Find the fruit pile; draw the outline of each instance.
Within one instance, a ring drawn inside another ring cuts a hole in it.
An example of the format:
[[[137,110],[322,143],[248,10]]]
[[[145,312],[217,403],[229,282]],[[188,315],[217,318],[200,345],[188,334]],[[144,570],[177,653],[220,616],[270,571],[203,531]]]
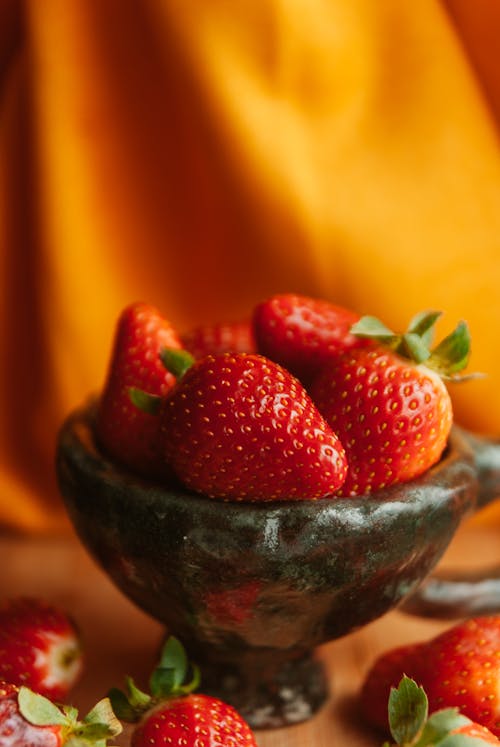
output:
[[[82,640],[79,630],[64,611],[40,599],[19,598],[5,601],[0,614],[0,747],[104,747],[123,732],[123,722],[132,724],[129,735],[122,735],[132,747],[159,747],[167,744],[188,747],[256,747],[255,738],[250,728],[233,707],[200,691],[199,669],[190,662],[180,641],[173,637],[167,637],[149,681],[149,693],[139,689],[131,677],[126,678],[124,691],[114,687],[81,720],[75,707],[66,703],[68,696],[83,672]],[[361,714],[368,724],[391,734],[395,744],[407,747],[470,747],[500,743],[500,616],[491,615],[458,623],[431,640],[403,646],[384,653],[368,671],[360,693]]]
[[[416,315],[405,334],[395,334],[374,317],[364,317],[329,302],[291,294],[280,294],[257,304],[246,322],[204,326],[179,334],[157,309],[143,303],[130,304],[119,317],[107,378],[97,407],[96,436],[101,449],[120,465],[147,478],[167,482],[177,480],[188,489],[216,499],[241,501],[311,499],[361,496],[417,477],[438,461],[445,449],[452,423],[452,405],[445,381],[458,378],[468,361],[470,343],[467,325],[463,321],[439,344],[432,348],[433,328],[441,314],[432,311]]]
[[[167,638],[157,666],[150,677],[151,694],[140,691],[131,678],[127,678],[125,693],[114,688],[94,706],[86,716],[79,720],[77,709],[66,703],[68,695],[82,674],[84,662],[80,632],[66,612],[40,599],[28,598],[15,598],[6,601],[0,611],[0,747],[104,747],[123,731],[122,721],[134,724],[130,738],[131,747],[153,747],[168,744],[189,747],[257,747],[251,728],[231,706],[215,698],[193,692],[199,686],[199,671],[188,661],[182,644],[175,638]]]

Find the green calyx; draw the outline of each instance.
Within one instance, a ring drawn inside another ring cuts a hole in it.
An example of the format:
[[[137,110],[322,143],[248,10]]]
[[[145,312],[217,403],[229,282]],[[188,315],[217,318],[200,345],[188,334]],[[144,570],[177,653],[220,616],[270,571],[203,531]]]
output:
[[[162,650],[158,664],[151,674],[149,682],[150,693],[144,692],[138,688],[130,677],[126,678],[125,692],[113,687],[108,694],[112,706],[118,717],[127,722],[134,722],[139,720],[142,715],[158,703],[168,699],[187,695],[198,688],[200,681],[200,675],[198,667],[189,662],[184,648],[178,639],[172,636],[167,639]]]
[[[479,737],[473,737],[455,732],[471,723],[470,719],[464,716],[455,708],[448,708],[436,711],[428,718],[428,701],[425,691],[413,680],[404,675],[397,688],[392,688],[389,698],[388,707],[388,712],[390,731],[395,743],[399,747],[480,747],[486,743]],[[387,741],[383,747],[392,747]]]
[[[96,747],[105,747],[110,739],[122,733],[122,727],[113,710],[109,698],[101,699],[82,720],[78,720],[78,711],[74,707],[65,705],[60,708],[43,696],[34,692],[26,687],[21,687],[18,696],[18,702],[19,710],[24,719],[35,726],[60,726],[63,737],[63,742],[66,747],[88,747],[92,745]]]
[[[182,377],[193,364],[195,359],[188,351],[181,349],[167,348],[163,348],[160,353],[160,358],[166,369],[178,379]]]
[[[351,333],[362,338],[372,339],[388,347],[402,357],[419,364],[424,364],[445,379],[450,380],[462,380],[474,377],[478,374],[472,374],[465,376],[459,374],[468,364],[471,344],[469,328],[466,322],[461,321],[452,332],[439,343],[436,347],[432,348],[435,324],[443,313],[436,311],[425,311],[416,315],[411,321],[407,331],[402,334],[395,333],[374,316],[364,316],[351,327]]]
[[[160,353],[160,358],[166,370],[174,375],[176,379],[180,379],[192,365],[195,360],[191,354],[186,351],[181,349],[163,348]],[[149,393],[136,387],[129,387],[128,392],[131,401],[139,410],[150,415],[157,416],[160,411],[163,397]]]

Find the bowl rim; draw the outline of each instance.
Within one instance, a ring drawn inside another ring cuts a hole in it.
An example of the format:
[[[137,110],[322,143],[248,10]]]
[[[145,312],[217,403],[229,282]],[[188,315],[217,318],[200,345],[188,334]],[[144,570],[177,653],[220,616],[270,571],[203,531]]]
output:
[[[448,444],[439,462],[414,480],[404,483],[395,484],[369,495],[346,497],[329,496],[316,499],[298,499],[267,501],[251,501],[210,498],[189,490],[179,483],[167,485],[156,480],[149,480],[130,471],[115,462],[106,455],[97,443],[93,424],[95,419],[96,401],[94,396],[69,413],[59,430],[56,451],[56,463],[69,459],[78,470],[101,477],[108,485],[113,485],[127,495],[129,501],[137,493],[137,500],[142,500],[146,494],[153,502],[176,499],[185,503],[187,498],[194,508],[201,510],[206,506],[221,505],[226,513],[233,513],[254,515],[261,512],[274,516],[289,513],[292,508],[295,513],[302,512],[305,517],[312,517],[326,511],[341,514],[348,511],[354,514],[358,512],[367,517],[397,504],[406,507],[407,511],[414,513],[427,505],[431,507],[436,500],[436,490],[431,498],[432,488],[442,488],[440,494],[445,499],[451,499],[461,504],[463,512],[474,510],[478,491],[478,481],[473,449],[458,427],[452,426]],[[460,486],[461,499],[452,496]]]

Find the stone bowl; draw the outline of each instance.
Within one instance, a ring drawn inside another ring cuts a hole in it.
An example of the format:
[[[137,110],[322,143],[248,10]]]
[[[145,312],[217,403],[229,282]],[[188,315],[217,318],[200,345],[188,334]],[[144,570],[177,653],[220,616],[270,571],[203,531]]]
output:
[[[385,489],[369,497],[257,503],[221,502],[187,491],[178,485],[165,486],[145,481],[113,464],[95,445],[92,408],[89,404],[71,414],[61,428],[57,448],[57,472],[60,489],[70,517],[84,546],[122,592],[181,640],[202,671],[202,689],[234,705],[254,728],[270,728],[307,720],[328,697],[327,679],[315,650],[319,645],[346,635],[408,600],[414,599],[412,613],[428,605],[428,599],[418,600],[418,589],[440,559],[464,516],[495,497],[500,482],[488,459],[478,470],[480,446],[464,431],[454,428],[441,463],[410,483]]]

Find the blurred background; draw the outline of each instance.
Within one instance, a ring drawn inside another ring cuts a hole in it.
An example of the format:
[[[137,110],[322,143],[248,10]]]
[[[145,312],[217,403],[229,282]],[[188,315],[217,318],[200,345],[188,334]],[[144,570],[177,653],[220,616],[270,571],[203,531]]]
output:
[[[63,533],[69,528],[55,485],[53,461],[57,429],[67,413],[103,384],[116,318],[124,306],[139,299],[155,305],[182,331],[198,323],[248,318],[255,303],[272,294],[290,291],[321,297],[379,317],[398,330],[420,309],[442,309],[444,334],[465,318],[472,329],[473,353],[469,369],[487,373],[486,378],[451,387],[457,422],[477,432],[500,435],[500,355],[497,344],[500,321],[500,65],[498,61],[500,5],[490,0],[419,0],[418,4],[393,0],[99,0],[1,0],[0,17],[0,528],[27,533]],[[490,508],[487,521],[500,521],[500,511]]]

